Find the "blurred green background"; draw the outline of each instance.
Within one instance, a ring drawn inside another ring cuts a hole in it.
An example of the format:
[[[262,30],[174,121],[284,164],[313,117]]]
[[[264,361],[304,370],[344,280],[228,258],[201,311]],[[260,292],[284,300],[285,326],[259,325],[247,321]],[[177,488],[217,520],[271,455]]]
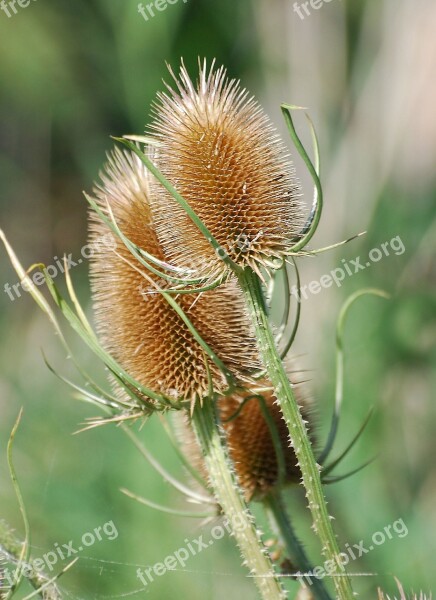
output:
[[[375,598],[378,584],[392,594],[396,575],[407,589],[436,591],[436,462],[435,353],[435,251],[436,69],[436,6],[432,0],[328,1],[300,17],[291,0],[180,0],[145,22],[135,0],[39,0],[9,16],[0,11],[0,224],[25,265],[40,261],[50,264],[65,253],[78,257],[87,237],[86,208],[81,190],[90,188],[111,146],[110,134],[142,133],[156,92],[168,78],[165,61],[177,67],[181,56],[194,75],[198,57],[216,58],[260,100],[282,134],[286,136],[279,109],[281,101],[308,107],[319,134],[326,207],[314,244],[322,247],[367,229],[367,235],[317,258],[299,261],[304,285],[360,256],[364,265],[370,251],[399,236],[405,252],[390,254],[353,276],[304,300],[302,323],[294,349],[302,366],[310,370],[311,392],[319,410],[320,440],[325,436],[333,403],[335,324],[341,304],[351,292],[366,286],[381,287],[393,295],[391,301],[364,297],[351,309],[346,329],[345,405],[340,425],[338,451],[352,437],[371,405],[377,409],[364,437],[341,470],[351,469],[376,454],[379,458],[359,474],[327,489],[341,544],[354,544],[402,518],[409,535],[391,539],[351,565],[352,572],[378,574],[353,580],[362,598]],[[15,461],[31,525],[34,558],[112,520],[119,536],[90,546],[61,582],[66,598],[177,597],[189,599],[256,598],[255,587],[245,573],[231,539],[223,539],[188,562],[186,570],[166,574],[142,592],[135,568],[158,562],[204,531],[198,521],[160,514],[121,495],[120,486],[167,505],[187,508],[185,502],[148,466],[118,428],[110,426],[72,436],[88,416],[96,416],[97,409],[74,401],[68,388],[46,369],[40,349],[61,372],[72,376],[73,371],[50,325],[25,292],[12,301],[2,287],[18,281],[2,249],[0,253],[0,358],[0,515],[22,536],[23,529],[6,462],[6,442],[21,405],[25,412],[15,443]],[[139,433],[150,449],[180,478],[184,474],[158,423],[152,421]],[[305,540],[310,533],[301,490],[289,490],[289,504]],[[89,306],[88,270],[85,262],[72,272],[81,299]],[[89,370],[101,373],[98,364],[79,343],[72,342]],[[312,191],[301,161],[294,160],[309,205]],[[305,118],[296,116],[304,140],[309,141]],[[315,542],[310,548],[314,562],[319,562]]]

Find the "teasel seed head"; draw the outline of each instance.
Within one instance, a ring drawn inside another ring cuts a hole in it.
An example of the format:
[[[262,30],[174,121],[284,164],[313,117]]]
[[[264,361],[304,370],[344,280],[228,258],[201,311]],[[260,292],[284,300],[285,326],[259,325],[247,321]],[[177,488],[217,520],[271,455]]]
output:
[[[247,501],[260,500],[279,485],[279,468],[277,454],[270,428],[264,416],[259,399],[253,394],[261,394],[267,409],[276,429],[283,455],[285,469],[283,485],[298,484],[302,478],[294,452],[290,445],[288,430],[272,390],[267,381],[263,380],[257,383],[258,388],[246,392],[220,397],[217,404],[225,438],[238,480]],[[177,436],[186,455],[195,469],[205,474],[205,467],[193,433],[185,416],[178,413],[174,415]],[[295,391],[304,419],[313,422],[313,408],[311,402],[304,397],[300,386],[296,386]]]
[[[279,470],[277,454],[270,428],[263,414],[260,401],[255,397],[248,399],[252,392],[222,397],[219,403],[219,409],[231,457],[235,465],[236,471],[247,500],[258,500],[263,498],[276,487],[279,482]],[[268,411],[276,429],[283,455],[285,469],[283,483],[285,485],[301,482],[301,473],[294,452],[290,445],[288,429],[272,389],[263,391],[268,385],[268,381],[262,381],[258,392],[263,396],[265,406]],[[309,419],[311,408],[307,400],[303,398],[299,387],[295,387],[295,391],[304,419]]]
[[[208,379],[204,351],[180,317],[161,294],[154,289],[153,284],[168,288],[172,286],[150,272],[144,277],[145,268],[132,254],[120,238],[114,235],[112,246],[100,243],[110,232],[109,226],[92,210],[90,217],[90,242],[94,249],[91,265],[91,277],[97,329],[104,346],[127,372],[141,384],[176,401],[193,402],[207,395]],[[176,297],[178,302],[204,340],[236,376],[243,379],[258,366],[257,352],[247,314],[236,282],[230,278],[215,290],[197,294],[187,294]],[[109,157],[99,185],[94,188],[95,200],[105,214],[109,214],[108,205],[120,230],[133,244],[163,261],[167,261],[167,249],[161,245],[156,234],[150,203],[150,177],[146,168],[134,154],[115,149]],[[219,392],[227,388],[227,383],[221,371],[209,360],[209,365],[215,390]]]
[[[283,257],[298,237],[304,220],[300,198],[300,189],[287,151],[268,118],[259,105],[237,81],[228,79],[223,67],[215,69],[213,62],[209,72],[205,62],[200,68],[198,83],[194,86],[182,62],[178,79],[173,73],[176,89],[167,86],[168,92],[159,94],[153,109],[154,119],[150,127],[150,133],[156,140],[154,161],[165,176],[188,202],[221,246],[221,256],[225,254],[240,266],[270,265],[271,260]],[[163,243],[169,247],[168,259],[176,265],[194,265],[200,272],[212,275],[224,267],[219,255],[210,246],[183,210],[165,190],[154,180],[151,185],[161,193],[154,195],[158,208],[156,212],[156,230]]]

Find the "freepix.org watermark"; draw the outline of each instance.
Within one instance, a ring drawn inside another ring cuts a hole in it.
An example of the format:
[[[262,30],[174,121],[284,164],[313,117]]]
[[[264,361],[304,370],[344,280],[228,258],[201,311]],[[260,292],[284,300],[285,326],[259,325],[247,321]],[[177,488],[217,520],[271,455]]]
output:
[[[372,248],[369,252],[366,260],[359,256],[349,261],[342,259],[342,266],[338,267],[323,275],[317,280],[313,280],[308,284],[300,286],[300,291],[296,285],[292,286],[291,293],[299,302],[303,297],[306,301],[310,295],[316,295],[323,289],[331,288],[334,283],[337,287],[341,287],[342,283],[346,278],[370,267],[384,258],[389,256],[393,253],[398,256],[402,255],[405,251],[405,247],[399,235],[386,242],[382,243],[379,247]]]
[[[91,259],[103,246],[112,249],[116,249],[116,243],[113,235],[109,233],[98,238],[91,243],[84,246],[80,249],[81,256],[77,260],[73,260],[72,252],[66,256],[66,266],[68,270],[81,264],[86,260]],[[30,276],[35,285],[40,286],[45,283],[45,274],[54,279],[61,273],[65,273],[65,266],[62,260],[55,256],[52,263],[41,270],[37,270]],[[29,285],[25,280],[12,285],[7,282],[4,286],[4,291],[9,297],[11,301],[21,297],[21,291],[29,292]]]
[[[188,0],[153,0],[155,1],[146,4],[140,3],[138,5],[138,11],[144,19],[146,21],[148,21],[156,15],[155,11],[162,12],[166,10],[169,7],[167,6],[176,4],[181,1],[186,4]]]
[[[33,578],[42,572],[52,571],[59,560],[64,561],[75,557],[86,548],[92,547],[95,543],[105,540],[111,541],[118,538],[118,531],[113,521],[111,520],[96,528],[91,532],[87,532],[82,535],[79,543],[75,547],[73,539],[64,544],[54,543],[52,549],[43,554],[42,557],[33,559],[22,567],[22,573],[25,578]],[[3,579],[9,586],[13,586],[19,574],[19,568],[11,571],[6,567],[2,567],[3,575]],[[2,557],[7,561],[7,556]],[[0,550],[0,558],[3,556]]]
[[[301,20],[305,20],[306,16],[310,16],[313,10],[318,10],[323,7],[325,3],[329,3],[333,0],[310,0],[303,2],[299,2],[295,1],[293,4],[293,10],[297,13]]]
[[[347,565],[351,562],[357,560],[366,554],[376,549],[376,547],[383,545],[386,541],[391,540],[395,537],[400,538],[405,538],[408,534],[408,528],[401,518],[384,527],[382,531],[378,531],[373,534],[370,542],[366,546],[364,540],[361,540],[357,543],[351,545],[347,542],[344,547],[344,551],[337,555],[336,560],[326,560],[322,566],[317,566],[308,573],[296,572],[295,577],[302,585],[309,586],[313,584],[313,579],[322,579],[334,575],[343,574]]]
[[[10,0],[8,1],[4,0],[0,0],[0,8],[6,15],[9,18],[18,13],[17,5],[21,8],[25,8],[29,6],[31,2],[31,0]],[[32,0],[33,2],[37,0]]]
[[[192,540],[185,539],[184,544],[173,553],[165,557],[163,560],[145,568],[138,568],[136,572],[137,577],[145,587],[154,582],[156,577],[160,577],[169,571],[184,569],[191,558],[206,550],[212,546],[217,540],[221,540],[226,534],[232,535],[235,531],[242,531],[247,525],[247,513],[240,515],[236,513],[230,518],[225,518],[221,525],[217,525],[210,529],[209,536],[200,535]]]

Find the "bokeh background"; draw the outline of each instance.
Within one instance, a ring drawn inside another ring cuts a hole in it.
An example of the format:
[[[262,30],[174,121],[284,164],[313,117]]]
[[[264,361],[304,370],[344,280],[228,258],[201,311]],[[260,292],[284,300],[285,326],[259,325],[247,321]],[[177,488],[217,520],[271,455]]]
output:
[[[302,324],[293,349],[303,367],[309,370],[311,393],[317,405],[321,441],[328,427],[334,395],[335,325],[340,306],[353,291],[366,286],[380,287],[392,294],[391,301],[366,296],[350,310],[345,336],[346,356],[345,405],[340,424],[338,450],[348,442],[372,405],[376,411],[364,437],[343,466],[342,473],[377,454],[377,460],[359,474],[327,489],[341,544],[370,540],[373,533],[402,518],[409,535],[389,540],[351,565],[352,571],[378,574],[353,580],[362,598],[375,598],[378,584],[393,594],[396,575],[407,589],[436,591],[436,460],[435,355],[435,251],[436,79],[436,4],[431,0],[332,0],[300,17],[291,0],[181,0],[146,21],[138,12],[137,0],[38,0],[9,17],[0,11],[0,223],[24,264],[42,261],[49,265],[65,253],[78,257],[87,237],[86,206],[81,191],[90,188],[112,144],[109,135],[143,132],[153,98],[167,76],[165,60],[177,68],[181,55],[194,74],[198,56],[217,59],[258,98],[287,140],[278,105],[283,101],[307,107],[319,133],[326,207],[314,244],[320,248],[366,229],[367,235],[333,251],[299,262],[304,285],[357,257],[367,257],[369,251],[399,235],[405,249],[402,254],[392,253],[368,268],[303,301]],[[166,574],[142,592],[135,568],[156,563],[204,531],[198,521],[158,513],[121,495],[122,486],[169,506],[186,508],[186,502],[148,466],[120,430],[110,426],[72,436],[97,409],[73,400],[69,389],[45,368],[41,351],[66,375],[75,376],[50,325],[26,293],[12,301],[2,288],[18,279],[0,249],[0,516],[22,536],[23,528],[7,468],[6,443],[20,407],[25,411],[15,443],[15,462],[29,516],[34,558],[111,520],[118,530],[117,540],[103,540],[83,552],[78,564],[60,580],[66,598],[177,597],[189,599],[256,598],[255,588],[243,570],[231,539],[224,539],[190,560],[185,570]],[[173,474],[185,476],[159,424],[151,420],[139,435]],[[288,490],[289,505],[302,536],[308,537],[309,526],[301,490]],[[85,261],[71,273],[80,296],[90,314],[88,268]],[[77,341],[71,342],[88,368],[104,379],[98,364]],[[308,205],[312,194],[309,180],[299,159],[294,158]],[[296,117],[303,139],[310,142],[303,114]],[[319,561],[315,543],[309,546],[314,562]],[[295,593],[295,586],[289,578],[286,585]]]

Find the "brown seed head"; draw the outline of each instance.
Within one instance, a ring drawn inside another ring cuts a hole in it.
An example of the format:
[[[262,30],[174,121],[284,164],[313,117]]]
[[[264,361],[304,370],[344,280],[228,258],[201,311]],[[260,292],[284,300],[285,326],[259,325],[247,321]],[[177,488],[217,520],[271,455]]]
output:
[[[239,482],[244,492],[247,501],[261,499],[277,486],[279,473],[277,455],[269,426],[264,417],[259,400],[255,398],[247,399],[254,391],[219,398],[218,407],[226,440]],[[267,381],[261,381],[257,392],[262,394],[268,411],[276,427],[285,463],[284,485],[300,483],[301,475],[294,452],[290,446],[288,430],[272,391],[264,391],[268,386]],[[205,467],[191,427],[184,416],[178,413],[174,415],[177,435],[187,456],[194,467],[205,475]],[[296,386],[295,391],[305,421],[311,418],[312,408],[310,402],[303,397],[300,386]]]
[[[165,288],[165,284],[159,277],[148,272],[145,278],[146,268],[133,256],[120,239],[112,237],[113,245],[100,243],[109,234],[109,227],[94,213],[90,215],[90,242],[95,249],[92,261],[91,272],[97,329],[106,348],[129,374],[143,385],[176,400],[191,402],[206,395],[208,383],[204,352],[182,320],[152,285],[157,282]],[[180,295],[178,302],[203,338],[237,376],[244,378],[247,373],[258,366],[257,353],[248,319],[236,282],[231,279],[217,289],[198,295]],[[135,155],[116,149],[110,156],[104,172],[101,176],[102,183],[94,188],[95,199],[104,212],[108,215],[107,202],[111,208],[119,228],[136,246],[162,260],[166,260],[167,254],[157,237],[150,208],[150,187],[148,171]],[[210,363],[215,389],[222,392],[227,386],[222,373]]]
[[[238,477],[246,496],[248,500],[262,498],[277,485],[279,473],[277,456],[270,429],[264,417],[259,400],[254,397],[244,402],[249,393],[222,398],[219,403],[219,409],[225,432],[230,454],[235,465]],[[285,463],[285,471],[283,484],[299,483],[301,475],[294,452],[290,446],[288,429],[272,391],[263,391],[262,395],[267,409],[276,428]],[[296,392],[299,403],[302,407],[303,417],[307,418],[310,411],[309,405],[301,397],[301,393]],[[238,408],[243,406],[237,414]],[[264,380],[263,385],[268,385]],[[231,417],[236,414],[235,418]]]
[[[299,200],[299,188],[287,151],[268,118],[254,99],[234,80],[229,80],[223,67],[215,70],[213,65],[208,73],[205,63],[201,68],[197,85],[193,84],[182,64],[178,79],[173,75],[177,87],[174,91],[168,86],[168,93],[160,93],[154,108],[155,117],[150,129],[157,141],[155,161],[160,170],[186,200],[209,229],[227,255],[241,266],[267,263],[275,257],[282,257],[297,238],[303,224],[302,209]],[[223,263],[183,210],[165,190],[155,197],[159,209],[156,215],[156,229],[164,244],[169,247],[168,258],[176,265],[194,264],[200,272],[209,274],[224,268]],[[161,185],[153,180],[152,185],[162,190]]]

